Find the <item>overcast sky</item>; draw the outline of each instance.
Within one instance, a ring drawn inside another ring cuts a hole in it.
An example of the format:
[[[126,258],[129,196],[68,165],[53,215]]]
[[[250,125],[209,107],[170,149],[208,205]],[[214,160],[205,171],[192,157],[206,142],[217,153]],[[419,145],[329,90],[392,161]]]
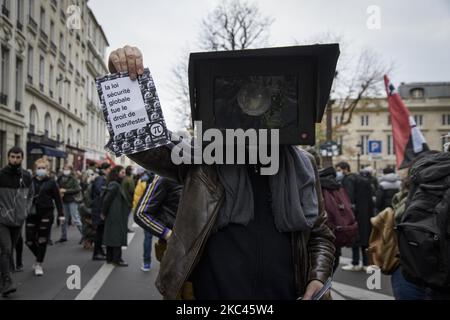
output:
[[[450,81],[450,0],[395,0],[342,0],[338,1],[330,0],[255,0],[264,15],[272,16],[275,20],[271,27],[269,42],[270,46],[291,45],[317,35],[329,32],[343,36],[348,42],[347,50],[352,55],[363,47],[373,48],[387,61],[393,61],[395,65],[395,72],[389,76],[396,86],[401,82],[436,81]],[[169,109],[172,102],[169,88],[171,80],[171,66],[175,64],[186,48],[196,51],[200,22],[214,7],[219,1],[211,0],[89,0],[89,4],[108,37],[111,50],[126,44],[138,46],[143,52],[145,65],[150,68],[156,83],[165,116],[170,128],[175,125],[175,114]],[[371,29],[367,28],[367,21],[370,15],[367,10],[372,4],[380,7],[381,29]]]

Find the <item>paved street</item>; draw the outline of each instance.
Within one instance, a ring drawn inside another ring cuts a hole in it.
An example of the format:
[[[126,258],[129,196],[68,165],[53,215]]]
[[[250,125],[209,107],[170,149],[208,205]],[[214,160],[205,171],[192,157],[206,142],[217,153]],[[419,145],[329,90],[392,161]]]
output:
[[[123,257],[130,265],[126,268],[118,268],[104,263],[91,260],[91,252],[84,249],[78,244],[79,235],[74,227],[69,228],[69,241],[63,244],[57,244],[48,247],[48,251],[44,267],[45,275],[41,277],[35,277],[32,272],[31,266],[34,262],[31,253],[27,247],[24,248],[24,271],[14,274],[14,278],[19,284],[19,291],[8,299],[12,300],[31,299],[69,300],[76,299],[84,300],[88,299],[103,300],[128,299],[139,300],[154,299],[159,300],[161,296],[154,286],[155,279],[157,275],[159,264],[153,256],[151,272],[145,273],[140,270],[142,255],[143,231],[134,224],[131,228],[137,231],[129,236],[129,246],[124,250]],[[346,272],[339,269],[336,274],[332,293],[335,300],[359,299],[392,299],[389,277],[381,276],[381,290],[367,290],[366,281],[369,276],[363,272]],[[67,279],[71,280],[71,274],[66,273],[67,268],[72,265],[79,266],[81,271],[81,289],[68,290]],[[59,239],[59,229],[54,226],[51,239],[55,240]],[[350,255],[350,250],[344,250],[343,255],[347,256],[340,261],[347,263]]]

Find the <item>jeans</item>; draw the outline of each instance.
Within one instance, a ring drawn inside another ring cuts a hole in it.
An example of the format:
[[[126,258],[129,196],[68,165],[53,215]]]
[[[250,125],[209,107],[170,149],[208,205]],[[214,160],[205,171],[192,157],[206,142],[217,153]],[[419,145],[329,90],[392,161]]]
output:
[[[54,218],[53,214],[53,210],[49,210],[42,212],[38,212],[37,214],[28,216],[26,222],[26,243],[29,248],[32,252],[36,258],[36,262],[41,263],[44,261],[52,225]]]
[[[74,223],[82,236],[83,235],[82,230],[82,225],[78,210],[78,204],[75,202],[63,202],[63,207],[65,216],[65,220],[61,225],[61,239],[67,239],[67,226],[69,219],[69,217],[71,217],[73,225]]]
[[[11,227],[0,224],[0,272],[3,279],[11,279],[11,266],[12,252],[20,235],[21,227]]]
[[[152,237],[153,237],[151,233],[147,231],[144,231],[144,240],[143,247],[144,251],[143,258],[143,262],[146,264],[150,264],[151,262],[152,241]]]
[[[366,252],[367,247],[365,246],[354,246],[356,247],[352,247],[352,264],[356,266],[359,265],[360,259],[360,249],[362,252],[362,258],[363,266],[368,266],[368,260]]]
[[[406,280],[403,275],[401,271],[401,266],[399,266],[394,272],[391,276],[391,283],[394,296],[396,300],[425,300],[425,288],[416,285]]]

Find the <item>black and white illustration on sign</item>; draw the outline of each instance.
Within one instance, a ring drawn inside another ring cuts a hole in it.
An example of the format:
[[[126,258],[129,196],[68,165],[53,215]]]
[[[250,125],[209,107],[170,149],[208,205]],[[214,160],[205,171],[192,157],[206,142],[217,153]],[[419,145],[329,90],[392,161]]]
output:
[[[111,138],[105,147],[109,151],[118,157],[143,151],[158,147],[169,143],[168,131],[165,123],[155,85],[149,70],[146,68],[142,76],[138,76],[137,81],[132,81],[127,72],[112,74],[96,79],[97,90],[99,95],[106,124]]]

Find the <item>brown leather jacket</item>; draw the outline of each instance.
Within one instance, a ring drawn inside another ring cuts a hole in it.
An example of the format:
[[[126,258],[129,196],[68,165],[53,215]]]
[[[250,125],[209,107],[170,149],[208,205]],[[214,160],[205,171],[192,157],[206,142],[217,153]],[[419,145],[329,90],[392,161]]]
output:
[[[172,235],[167,244],[167,249],[161,262],[159,274],[155,284],[165,299],[176,299],[179,295],[184,284],[195,267],[201,256],[202,249],[208,238],[216,220],[218,211],[224,199],[224,190],[219,180],[214,166],[202,165],[174,165],[171,161],[170,150],[167,146],[128,156],[143,167],[152,171],[159,175],[173,179],[184,185],[184,189],[178,210],[177,216]],[[310,232],[292,234],[292,250],[295,272],[296,286],[298,296],[303,296],[308,283],[313,280],[324,282],[331,276],[334,259],[334,236],[326,223],[326,217],[318,174],[313,157],[308,154],[313,164],[315,170],[319,203],[319,215],[313,228]]]

